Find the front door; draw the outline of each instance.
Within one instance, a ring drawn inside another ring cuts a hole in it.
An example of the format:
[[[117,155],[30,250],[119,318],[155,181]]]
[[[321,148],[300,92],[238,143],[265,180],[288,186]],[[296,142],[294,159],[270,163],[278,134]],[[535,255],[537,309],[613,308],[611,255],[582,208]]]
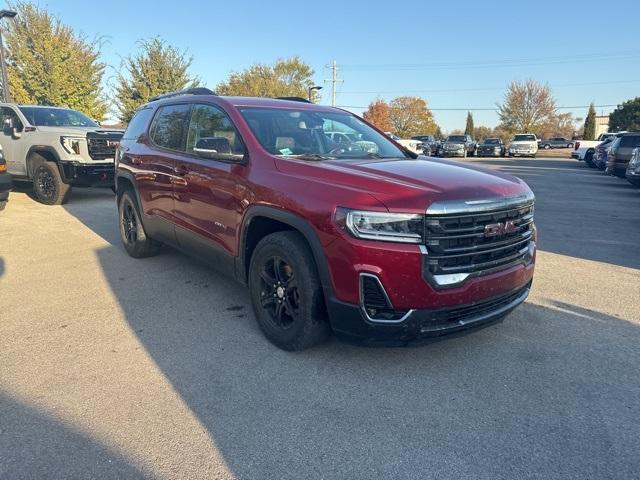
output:
[[[246,180],[249,167],[244,163],[220,161],[199,157],[193,150],[200,139],[217,139],[219,143],[228,144],[231,153],[244,154],[246,149],[232,122],[224,111],[212,105],[202,104],[194,104],[192,110],[186,138],[186,155],[176,157],[176,171],[183,179],[174,183],[175,198],[174,213],[178,227],[176,231],[179,243],[185,248],[204,248],[215,255],[216,250],[230,258],[237,255],[237,233],[240,227],[241,215],[249,193]]]
[[[15,137],[13,127],[21,135],[25,135],[24,126],[17,113],[12,107],[0,107],[0,128],[2,128],[2,141],[0,142],[7,165],[8,172],[13,175],[18,176],[27,176],[26,165],[26,146],[27,142]]]

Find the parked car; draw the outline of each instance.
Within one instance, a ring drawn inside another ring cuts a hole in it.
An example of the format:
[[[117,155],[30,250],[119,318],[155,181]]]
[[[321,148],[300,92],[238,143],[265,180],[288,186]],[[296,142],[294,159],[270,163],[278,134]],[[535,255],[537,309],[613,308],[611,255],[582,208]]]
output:
[[[640,148],[634,148],[633,152],[628,166],[625,175],[628,181],[634,185],[640,186]]]
[[[488,157],[501,157],[505,156],[506,148],[503,142],[500,138],[487,138],[478,146],[477,151],[477,156]]]
[[[563,137],[554,137],[544,140],[540,140],[538,143],[539,148],[547,149],[558,148],[572,148],[574,145],[574,141],[567,139]]]
[[[422,142],[416,140],[410,139],[402,139],[396,135],[390,132],[385,132],[390,138],[405,148],[406,148],[412,152],[420,154],[424,152],[421,146]]]
[[[269,341],[286,350],[302,350],[324,340],[331,331],[346,339],[397,345],[482,327],[498,320],[526,299],[531,285],[535,259],[534,196],[523,180],[487,169],[425,160],[398,145],[359,117],[338,109],[304,102],[262,98],[220,97],[203,88],[159,97],[139,108],[128,127],[116,155],[117,198],[120,234],[125,250],[134,258],[154,255],[162,242],[199,257],[248,287],[257,322]],[[354,145],[338,146],[321,132],[326,125],[342,130],[352,129],[379,148],[375,157]]]
[[[12,180],[10,175],[7,171],[6,163],[1,146],[0,148],[0,211],[4,210],[9,198],[9,194],[12,188]]]
[[[3,102],[0,106],[0,115],[3,127],[2,144],[7,163],[7,169],[14,179],[32,183],[36,198],[42,203],[49,205],[62,204],[66,202],[73,187],[99,186],[114,188],[114,158],[116,147],[122,135],[122,130],[105,129],[79,111],[58,107],[18,105]]]
[[[617,140],[608,151],[607,161],[605,173],[625,178],[627,167],[630,162],[633,151],[635,148],[640,146],[640,132],[628,132],[621,135],[618,141]]]
[[[467,134],[463,135],[449,135],[446,140],[442,143],[438,152],[438,155],[442,157],[461,157],[474,156],[476,149],[476,143],[470,135]]]
[[[612,144],[615,138],[609,138],[595,147],[593,152],[588,152],[585,156],[584,160],[587,165],[592,168],[597,168],[601,170],[605,170],[606,166],[608,151]]]
[[[538,140],[535,134],[516,134],[510,143],[508,151],[509,157],[520,155],[534,157],[536,156],[538,149]]]
[[[412,139],[421,142],[423,151],[426,155],[433,155],[433,156],[437,155],[441,142],[434,137],[436,136],[430,135],[419,135],[417,136],[413,136]]]
[[[616,136],[616,133],[603,133],[599,135],[598,140],[576,140],[574,144],[574,150],[570,156],[575,159],[581,161],[585,160],[586,155],[590,153],[592,157],[595,152],[595,147],[603,142],[608,139]],[[624,133],[623,131],[618,133]]]

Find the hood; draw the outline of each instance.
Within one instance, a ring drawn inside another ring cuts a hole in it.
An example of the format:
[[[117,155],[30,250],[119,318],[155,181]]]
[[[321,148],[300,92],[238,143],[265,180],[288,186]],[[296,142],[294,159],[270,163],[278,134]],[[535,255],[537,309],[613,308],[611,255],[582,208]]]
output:
[[[401,211],[411,213],[423,213],[432,202],[451,200],[473,200],[516,195],[529,192],[528,186],[516,177],[493,170],[445,160],[420,157],[416,159],[399,159],[335,160],[310,163],[308,162],[285,160],[277,162],[278,169],[286,173],[307,178],[313,177],[316,182],[343,186],[348,189],[371,194],[392,211]]]
[[[71,136],[76,135],[84,137],[88,132],[97,132],[112,133],[116,133],[123,134],[125,130],[119,129],[106,128],[98,127],[78,127],[46,126],[37,126],[36,129],[41,132]]]

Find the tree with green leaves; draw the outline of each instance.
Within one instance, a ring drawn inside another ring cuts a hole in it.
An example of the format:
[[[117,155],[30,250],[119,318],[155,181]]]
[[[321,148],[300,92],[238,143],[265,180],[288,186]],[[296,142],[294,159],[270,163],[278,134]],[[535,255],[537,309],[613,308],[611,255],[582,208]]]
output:
[[[419,97],[408,96],[394,98],[389,105],[389,117],[393,132],[401,138],[409,138],[415,135],[435,134],[437,126],[433,117],[432,113],[428,108],[425,100]]]
[[[589,109],[587,116],[585,120],[584,127],[583,138],[586,140],[595,140],[596,130],[596,111],[593,103],[591,103]]]
[[[474,133],[474,123],[472,114],[469,110],[466,121],[465,134],[470,135],[473,137]]]
[[[512,133],[535,133],[553,120],[557,110],[555,100],[548,85],[530,79],[522,82],[514,81],[508,85],[503,103],[498,105],[498,113],[501,120],[501,128]]]
[[[609,115],[609,130],[615,132],[625,130],[640,130],[640,96],[627,101],[620,105]]]
[[[315,85],[312,78],[314,74],[313,69],[298,57],[293,57],[286,59],[278,59],[273,65],[263,64],[255,64],[240,72],[232,72],[226,81],[219,84],[216,88],[217,93],[223,95],[263,97],[297,97],[308,98],[308,88]],[[317,91],[312,91],[312,100],[317,100]]]
[[[8,5],[18,13],[15,18],[7,23],[6,40],[8,51],[7,59],[9,91],[12,101],[19,103],[45,105],[66,106],[80,111],[97,120],[102,120],[107,112],[107,104],[102,94],[101,84],[106,65],[100,61],[100,39],[90,41],[65,24],[58,18],[50,14],[43,8],[31,3],[22,1]]]
[[[136,54],[125,58],[120,72],[117,77],[117,84],[115,88],[115,101],[121,121],[128,123],[139,106],[147,102],[154,96],[197,86],[200,81],[188,72],[193,60],[186,53],[168,44],[159,37],[140,41],[140,51]]]

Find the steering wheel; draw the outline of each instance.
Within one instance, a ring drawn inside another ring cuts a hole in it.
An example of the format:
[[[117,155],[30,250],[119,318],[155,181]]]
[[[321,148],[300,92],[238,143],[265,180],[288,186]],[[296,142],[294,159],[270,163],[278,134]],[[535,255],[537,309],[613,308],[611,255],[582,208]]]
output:
[[[329,151],[329,155],[341,155],[347,153],[358,153],[365,152],[365,149],[360,146],[356,144],[349,144],[349,145],[337,147]]]

